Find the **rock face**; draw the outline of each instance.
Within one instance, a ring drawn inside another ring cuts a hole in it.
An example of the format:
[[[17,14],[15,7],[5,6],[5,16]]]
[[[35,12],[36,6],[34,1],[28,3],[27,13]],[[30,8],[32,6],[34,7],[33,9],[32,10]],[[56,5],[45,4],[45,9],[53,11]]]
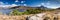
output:
[[[0,15],[0,20],[60,20],[60,12],[55,13],[57,12],[53,13],[55,14],[49,13],[41,13],[32,15],[28,15],[16,16],[10,16],[4,15]]]
[[[58,14],[54,13],[41,13],[34,15],[30,16],[26,17],[29,19],[27,20],[60,20],[60,12],[56,13]]]
[[[28,17],[29,19],[27,20],[43,20],[45,15],[47,14],[45,13],[41,13],[39,14],[38,14]]]

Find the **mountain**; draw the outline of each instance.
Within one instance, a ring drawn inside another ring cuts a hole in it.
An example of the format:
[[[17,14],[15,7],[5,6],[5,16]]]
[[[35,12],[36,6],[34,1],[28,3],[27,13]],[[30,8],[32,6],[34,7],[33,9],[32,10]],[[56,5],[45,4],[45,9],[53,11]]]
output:
[[[34,9],[45,9],[46,10],[51,9],[46,7],[42,5],[38,7],[34,7],[26,6],[17,6],[9,8],[11,9],[17,9],[22,12],[26,11],[26,10],[31,8]]]
[[[42,4],[40,7],[36,7],[24,6],[17,6],[9,8],[11,9],[19,9],[17,8],[22,9],[27,9],[31,8],[36,9],[34,8],[44,9],[48,9],[48,8],[43,6]]]
[[[60,7],[58,8],[56,9],[60,9]]]
[[[10,13],[13,9],[17,9],[21,12],[23,12],[27,10],[28,9],[32,8],[33,9],[38,9],[36,8],[41,9],[49,9],[49,8],[42,6],[36,7],[24,6],[15,6],[13,7],[7,7],[9,8],[5,7],[0,7],[0,13],[1,11],[4,15],[6,12],[6,14]]]

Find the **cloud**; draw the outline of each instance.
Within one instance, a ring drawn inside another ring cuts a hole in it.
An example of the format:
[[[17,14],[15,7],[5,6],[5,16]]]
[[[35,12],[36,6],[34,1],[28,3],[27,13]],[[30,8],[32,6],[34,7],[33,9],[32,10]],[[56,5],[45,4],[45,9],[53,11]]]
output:
[[[50,5],[49,1],[48,3],[45,4]]]
[[[24,3],[26,1],[21,1],[21,3]]]
[[[0,7],[10,7],[19,6],[15,4],[11,4],[11,5],[6,2],[7,3],[0,2]]]
[[[12,5],[0,5],[0,7],[10,7]]]
[[[45,7],[54,9],[58,8],[59,5],[53,4],[52,4],[49,2],[45,3],[42,3],[40,4],[45,6]],[[39,5],[38,4],[38,6],[39,6]]]
[[[45,5],[45,3],[41,3],[41,5]]]
[[[0,5],[3,5],[5,3],[1,2],[0,1]]]
[[[27,6],[27,4],[24,4],[24,6]]]
[[[53,6],[46,6],[49,8],[54,9],[58,8],[59,7]]]
[[[19,5],[13,4],[11,5],[0,5],[0,7],[12,7],[17,6]]]
[[[19,5],[13,4],[11,5],[13,6],[17,6]]]
[[[53,9],[59,8],[55,5],[51,5],[47,6],[46,4],[46,7]]]
[[[38,5],[36,6],[40,6],[42,5]]]
[[[20,1],[16,0],[15,2],[19,2]]]

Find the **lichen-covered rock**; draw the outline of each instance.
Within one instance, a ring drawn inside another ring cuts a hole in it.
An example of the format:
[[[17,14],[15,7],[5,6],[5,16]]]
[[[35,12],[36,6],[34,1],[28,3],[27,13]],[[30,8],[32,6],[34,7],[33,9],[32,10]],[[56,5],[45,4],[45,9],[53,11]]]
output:
[[[41,13],[31,16],[28,17],[28,20],[43,20],[45,15],[47,14],[45,13]]]

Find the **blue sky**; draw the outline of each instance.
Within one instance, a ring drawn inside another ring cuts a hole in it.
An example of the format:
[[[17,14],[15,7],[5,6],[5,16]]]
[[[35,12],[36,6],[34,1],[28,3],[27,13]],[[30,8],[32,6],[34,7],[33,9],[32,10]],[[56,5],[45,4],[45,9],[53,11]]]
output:
[[[13,6],[17,6],[21,5],[22,6],[30,6],[34,7],[44,5],[45,7],[52,8],[56,8],[60,7],[60,0],[0,0],[0,7],[6,7]]]

